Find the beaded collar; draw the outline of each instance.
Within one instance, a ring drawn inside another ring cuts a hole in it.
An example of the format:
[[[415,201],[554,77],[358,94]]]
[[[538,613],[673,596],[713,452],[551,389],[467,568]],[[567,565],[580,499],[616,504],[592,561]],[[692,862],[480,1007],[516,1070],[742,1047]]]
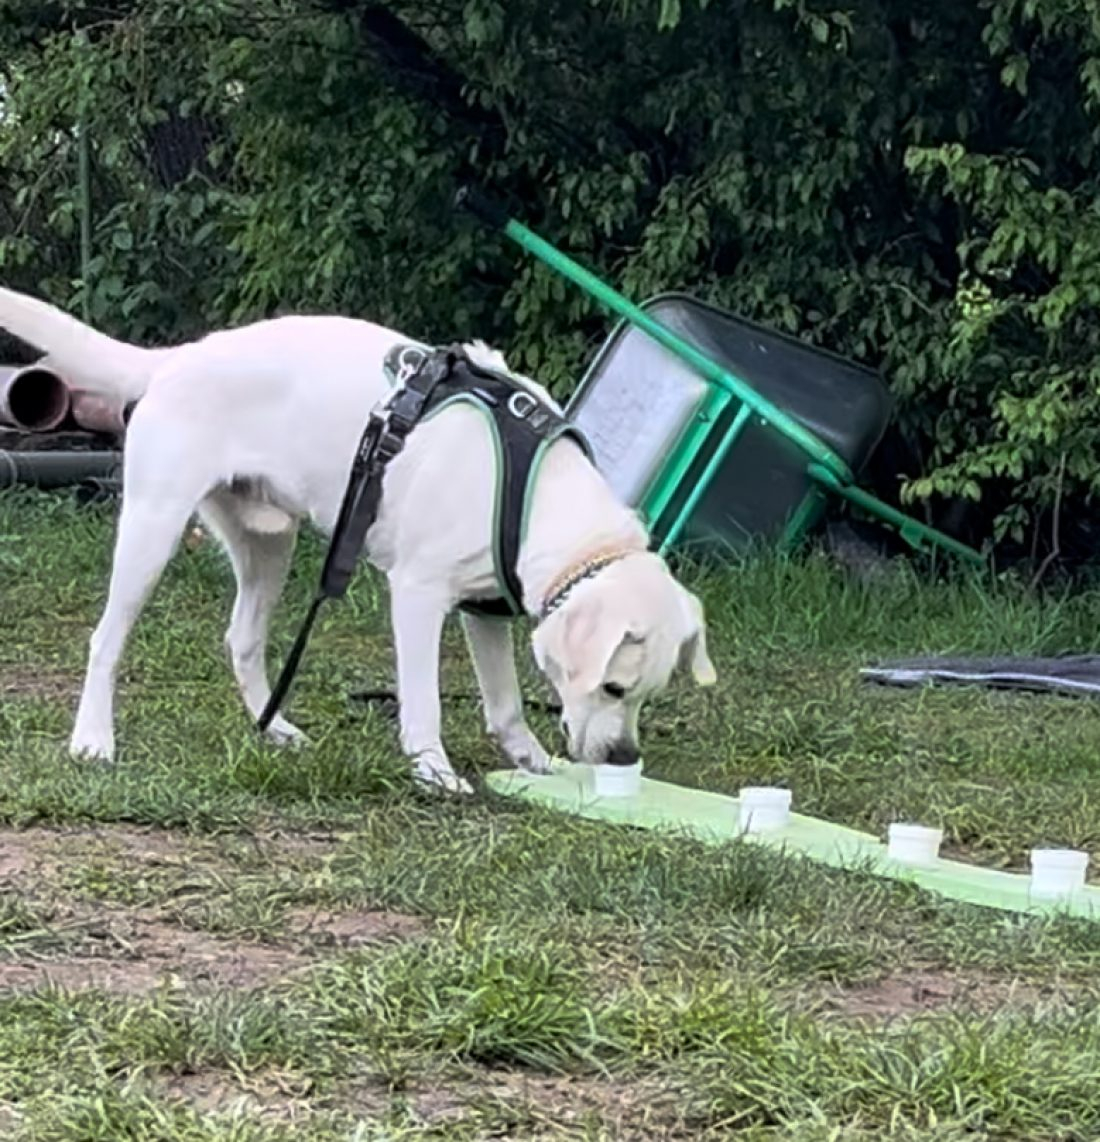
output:
[[[542,622],[561,606],[575,587],[582,582],[593,577],[608,566],[630,555],[639,554],[637,550],[616,549],[591,556],[568,570],[554,581],[546,595],[538,618]]]

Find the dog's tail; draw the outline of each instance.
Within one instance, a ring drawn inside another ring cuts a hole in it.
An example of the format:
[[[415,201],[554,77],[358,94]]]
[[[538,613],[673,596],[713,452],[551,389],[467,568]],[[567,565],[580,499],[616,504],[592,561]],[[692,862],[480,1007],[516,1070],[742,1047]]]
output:
[[[158,364],[172,349],[145,349],[118,341],[93,329],[49,304],[11,290],[0,288],[0,326],[47,355],[41,363],[56,369],[72,387],[97,393],[127,402],[136,401],[144,395]]]

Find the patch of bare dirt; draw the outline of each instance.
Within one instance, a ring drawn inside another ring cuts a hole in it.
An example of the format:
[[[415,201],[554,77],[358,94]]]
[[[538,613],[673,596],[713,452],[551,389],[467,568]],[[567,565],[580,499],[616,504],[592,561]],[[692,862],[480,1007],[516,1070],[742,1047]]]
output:
[[[94,856],[124,858],[129,862],[153,863],[191,861],[200,856],[216,857],[227,839],[197,836],[154,827],[136,827],[110,824],[52,831],[53,843],[44,850],[56,859],[71,863],[76,859]]]
[[[869,984],[837,991],[825,997],[825,1010],[846,1018],[881,1020],[903,1018],[926,1012],[947,1009],[984,1013],[1010,1007],[1028,1007],[1043,1002],[1057,1003],[1069,1000],[1060,989],[991,978],[955,976],[942,971],[924,970],[884,978]]]
[[[0,991],[32,991],[45,986],[52,986],[68,990],[98,989],[120,994],[138,994],[153,990],[159,980],[152,965],[138,961],[132,962],[87,957],[82,958],[33,961],[0,962]]]
[[[264,831],[254,837],[254,842],[260,851],[280,853],[306,859],[320,859],[331,855],[341,842],[341,836],[327,831],[305,832]]]
[[[95,840],[104,831],[87,828],[60,828],[32,827],[21,829],[6,827],[0,829],[0,879],[15,877],[28,872],[34,872],[48,865],[57,863],[59,858],[67,860],[71,858],[74,848]]]
[[[0,1137],[14,1137],[15,1133],[22,1121],[22,1114],[17,1107],[9,1103],[0,1101]]]
[[[0,876],[20,872],[42,865],[71,861],[74,856],[84,856],[97,849],[142,858],[160,858],[167,854],[179,854],[187,845],[187,838],[164,830],[105,826],[103,827],[56,828],[32,827],[24,829],[0,828]]]
[[[290,914],[289,929],[297,936],[322,945],[353,948],[387,941],[412,938],[428,930],[428,925],[422,917],[391,911],[361,910],[339,911],[312,909],[300,909]]]
[[[15,697],[43,699],[49,701],[75,701],[79,694],[82,680],[80,674],[41,666],[33,667],[10,664],[0,667],[0,699]]]
[[[135,863],[154,865],[193,865],[197,861],[217,862],[224,859],[227,849],[252,850],[259,856],[268,855],[301,860],[321,859],[332,852],[338,841],[330,835],[277,834],[269,836],[200,837],[158,828],[104,825],[63,828],[34,827],[25,829],[0,828],[0,880],[40,869],[72,865],[90,857],[124,859],[130,868]]]
[[[614,1138],[619,1142],[663,1142],[700,1138],[699,1132],[683,1123],[678,1094],[652,1080],[627,1081],[595,1076],[562,1076],[478,1068],[471,1073],[417,1077],[393,1092],[380,1083],[360,1084],[344,1091],[339,1103],[361,1118],[377,1118],[398,1103],[418,1122],[434,1130],[447,1131],[475,1114],[493,1124],[491,1137],[503,1139],[560,1136],[562,1128],[600,1128],[600,1137]]]
[[[698,1132],[685,1126],[680,1113],[681,1099],[675,1091],[652,1080],[631,1081],[591,1076],[555,1076],[505,1072],[487,1076],[483,1096],[505,1108],[521,1109],[549,1126],[599,1124],[604,1135],[625,1142],[657,1142],[661,1140],[697,1138]]]
[[[35,859],[35,848],[33,839],[27,835],[30,831],[22,832],[6,829],[0,831],[0,882],[20,875],[32,867]]]
[[[95,940],[97,948],[112,953],[36,958],[19,958],[0,963],[0,989],[30,990],[49,983],[69,989],[99,988],[124,994],[146,993],[164,982],[245,989],[257,987],[287,975],[308,961],[294,950],[272,945],[224,940],[205,933],[181,928],[136,910],[100,909],[84,927],[84,935]]]
[[[389,911],[299,909],[290,916],[286,940],[280,944],[241,941],[182,926],[171,916],[151,908],[118,906],[80,899],[84,886],[79,881],[71,894],[67,882],[82,869],[101,869],[108,878],[116,869],[128,876],[167,873],[152,882],[166,901],[179,900],[177,882],[203,884],[206,871],[215,879],[240,867],[263,867],[272,860],[303,865],[324,859],[341,842],[329,834],[195,836],[159,829],[104,825],[99,827],[0,829],[0,885],[17,892],[45,918],[34,940],[9,941],[8,956],[0,962],[0,989],[30,990],[49,983],[69,989],[96,988],[126,994],[141,994],[166,983],[196,987],[212,986],[248,989],[279,979],[310,963],[324,948],[351,948],[414,937],[429,928],[420,917]]]
[[[209,1114],[245,1113],[250,1117],[278,1119],[284,1122],[302,1119],[319,1108],[307,1085],[295,1083],[289,1076],[269,1073],[245,1076],[231,1075],[223,1071],[209,1070],[157,1080],[157,1092],[182,1101],[199,1112]],[[382,1119],[398,1104],[410,1111],[419,1121],[438,1127],[458,1123],[469,1114],[470,1098],[466,1095],[463,1078],[449,1085],[418,1079],[395,1091],[382,1082],[365,1083],[346,1088],[324,1101],[327,1106],[339,1106],[368,1121]]]
[[[239,1114],[250,1119],[272,1119],[283,1123],[299,1121],[307,1117],[312,1111],[307,1089],[283,1075],[265,1072],[248,1075],[231,1075],[223,1071],[204,1070],[170,1077],[157,1082],[158,1092],[178,1101],[203,1114]]]

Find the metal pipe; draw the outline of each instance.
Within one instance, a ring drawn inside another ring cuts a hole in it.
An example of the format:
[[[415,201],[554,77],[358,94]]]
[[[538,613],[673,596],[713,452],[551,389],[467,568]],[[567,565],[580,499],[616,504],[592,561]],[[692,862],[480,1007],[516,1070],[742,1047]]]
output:
[[[46,432],[57,428],[64,421],[70,410],[70,393],[62,377],[50,368],[35,364],[27,366],[0,366],[0,422],[31,432]]]
[[[62,487],[90,480],[121,479],[122,455],[116,451],[79,452],[67,451],[0,451],[0,489],[22,484],[42,488]]]
[[[85,430],[121,436],[125,431],[131,407],[122,402],[88,391],[75,389],[71,391],[71,416],[76,425]]]

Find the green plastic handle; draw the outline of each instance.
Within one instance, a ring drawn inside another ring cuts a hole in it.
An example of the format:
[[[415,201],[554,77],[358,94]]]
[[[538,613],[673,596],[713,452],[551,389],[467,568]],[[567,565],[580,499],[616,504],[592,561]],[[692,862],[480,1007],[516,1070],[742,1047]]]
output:
[[[811,478],[842,497],[862,508],[884,522],[897,528],[903,539],[914,549],[923,550],[930,545],[942,548],[973,564],[985,566],[986,560],[982,554],[939,531],[912,518],[855,485],[843,485],[836,481],[831,472],[822,467],[811,464],[807,470]]]
[[[628,300],[597,277],[514,219],[508,219],[503,232],[526,250],[578,285],[605,307],[641,329],[664,347],[687,363],[706,380],[747,406],[762,420],[770,424],[808,455],[813,462],[832,472],[844,484],[852,481],[852,473],[844,460],[791,416],[771,403],[745,382],[723,368],[692,345]]]

